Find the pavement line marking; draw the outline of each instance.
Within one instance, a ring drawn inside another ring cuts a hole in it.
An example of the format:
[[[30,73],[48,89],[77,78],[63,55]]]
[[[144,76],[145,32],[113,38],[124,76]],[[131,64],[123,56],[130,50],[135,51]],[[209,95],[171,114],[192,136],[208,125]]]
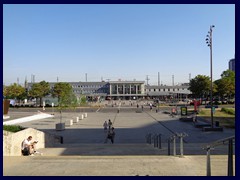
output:
[[[3,125],[11,125],[21,123],[32,121],[46,118],[53,117],[53,115],[50,115],[45,113],[41,113],[36,115],[20,118],[8,121],[3,122]]]
[[[97,112],[102,108],[100,108],[98,109],[97,110],[96,112]]]

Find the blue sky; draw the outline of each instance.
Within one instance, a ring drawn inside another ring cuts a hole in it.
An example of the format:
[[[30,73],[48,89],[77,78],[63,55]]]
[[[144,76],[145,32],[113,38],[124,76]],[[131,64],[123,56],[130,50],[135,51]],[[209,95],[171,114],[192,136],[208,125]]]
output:
[[[58,77],[59,81],[85,81],[86,72],[88,81],[115,80],[146,80],[146,74],[149,78],[149,84],[156,85],[158,81],[158,72],[160,72],[160,83],[172,85],[172,75],[174,75],[174,84],[188,82],[190,72],[192,78],[199,74],[210,76],[210,51],[205,42],[210,26],[214,23],[213,36],[213,80],[219,79],[222,72],[228,69],[228,61],[235,56],[235,5],[222,4],[192,5],[151,4],[109,5],[66,5],[29,5],[21,4],[17,5],[5,4],[3,8],[3,83],[7,85],[19,81],[22,85],[26,77],[29,83],[31,79],[31,74],[35,75],[35,82],[43,81],[56,82]]]

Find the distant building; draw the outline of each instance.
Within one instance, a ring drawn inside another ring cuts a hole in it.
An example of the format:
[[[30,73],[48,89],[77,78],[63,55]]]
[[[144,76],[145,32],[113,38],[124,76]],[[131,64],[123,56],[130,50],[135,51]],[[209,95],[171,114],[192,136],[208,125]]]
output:
[[[84,95],[89,99],[93,99],[97,97],[103,99],[111,99],[115,100],[119,99],[123,100],[140,99],[150,98],[151,99],[161,99],[169,97],[178,97],[185,98],[192,93],[188,90],[189,84],[185,83],[178,86],[158,86],[144,85],[144,81],[124,81],[118,80],[120,81],[98,82],[68,82],[72,87],[74,92],[77,96]],[[51,90],[57,82],[49,82]],[[29,91],[34,83],[28,83],[28,89]]]
[[[109,93],[108,97],[109,97],[112,99],[136,99],[141,98],[145,96],[144,87],[144,81],[110,81],[109,84],[110,85],[109,89]]]
[[[152,99],[153,98],[157,98],[163,99],[167,97],[174,97],[183,98],[181,99],[187,98],[189,94],[192,94],[191,91],[188,90],[189,86],[190,85],[186,85],[187,83],[183,84],[185,85],[175,86],[145,86],[145,89],[146,95]]]
[[[229,61],[229,70],[231,70],[235,72],[235,58],[230,60]]]

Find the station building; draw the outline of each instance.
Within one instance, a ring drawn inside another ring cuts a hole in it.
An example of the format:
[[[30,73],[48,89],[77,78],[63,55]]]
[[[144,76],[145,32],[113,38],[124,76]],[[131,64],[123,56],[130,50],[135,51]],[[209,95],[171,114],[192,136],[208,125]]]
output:
[[[78,98],[82,95],[85,95],[88,99],[92,99],[96,98],[118,100],[118,99],[125,100],[146,99],[144,98],[153,99],[163,99],[171,97],[178,97],[185,98],[192,93],[188,90],[189,84],[185,84],[177,86],[168,86],[164,85],[164,86],[145,85],[145,81],[120,81],[99,82],[66,82],[72,85],[73,91]],[[50,88],[53,88],[57,82],[49,82]],[[29,91],[34,83],[28,83],[28,89]]]

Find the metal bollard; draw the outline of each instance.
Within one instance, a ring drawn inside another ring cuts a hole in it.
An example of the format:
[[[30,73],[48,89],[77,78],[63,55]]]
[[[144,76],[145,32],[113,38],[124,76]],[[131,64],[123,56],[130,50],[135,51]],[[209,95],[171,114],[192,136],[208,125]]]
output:
[[[146,140],[147,144],[151,144],[150,140],[151,141],[150,139],[151,137],[150,138],[151,134],[149,132],[146,136]]]
[[[158,137],[158,148],[161,149],[162,148],[161,143],[161,134],[159,134]]]
[[[154,135],[153,138],[153,144],[155,148],[156,146],[156,135]]]
[[[158,136],[159,135],[155,134],[155,147],[158,147]]]
[[[152,144],[152,134],[150,132],[149,137],[149,144]]]
[[[158,146],[157,142],[158,144],[157,137],[158,137],[156,133],[154,136],[154,147],[157,147]]]
[[[228,149],[228,176],[233,176],[233,140],[231,139],[229,139],[229,140],[228,144],[229,142]]]
[[[183,157],[183,137],[181,132],[180,137],[180,156]]]
[[[206,161],[207,159],[206,164],[206,172],[207,170],[206,174],[207,176],[211,176],[211,163],[210,154],[210,150],[213,149],[213,147],[212,149],[209,145],[205,150],[207,151],[207,157]]]
[[[177,136],[173,135],[173,156],[176,156],[176,137]]]
[[[180,157],[183,157],[183,137],[188,136],[188,134],[184,133],[179,133],[181,134],[176,133],[177,135],[180,139]]]
[[[168,154],[170,157],[170,141],[171,141],[169,137],[168,142]]]

